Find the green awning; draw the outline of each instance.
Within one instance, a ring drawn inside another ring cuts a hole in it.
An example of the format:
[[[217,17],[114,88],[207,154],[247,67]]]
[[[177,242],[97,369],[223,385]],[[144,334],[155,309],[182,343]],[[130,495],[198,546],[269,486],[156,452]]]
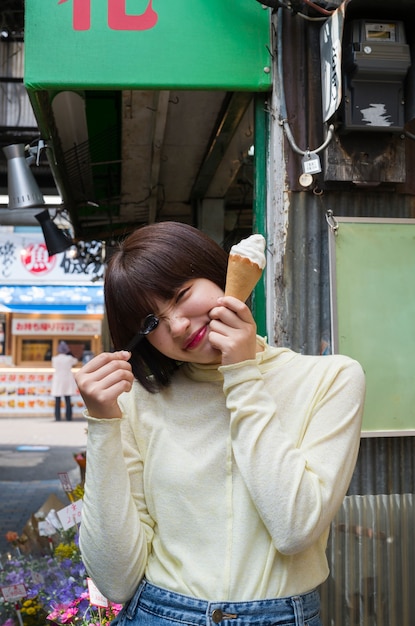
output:
[[[207,89],[265,91],[271,88],[270,25],[270,10],[253,0],[25,0],[25,85],[30,90],[89,89]]]

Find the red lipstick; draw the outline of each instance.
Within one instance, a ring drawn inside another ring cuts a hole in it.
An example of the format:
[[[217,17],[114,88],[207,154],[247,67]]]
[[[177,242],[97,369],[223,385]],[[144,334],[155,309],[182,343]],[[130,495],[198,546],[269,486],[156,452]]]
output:
[[[207,332],[207,326],[204,326],[193,335],[185,346],[186,351],[187,350],[191,350],[195,348],[201,343],[205,336]]]

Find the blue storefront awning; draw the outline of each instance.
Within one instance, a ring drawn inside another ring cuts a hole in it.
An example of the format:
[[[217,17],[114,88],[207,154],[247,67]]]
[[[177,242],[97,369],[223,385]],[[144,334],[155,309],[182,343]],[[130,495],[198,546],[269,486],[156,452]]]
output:
[[[97,285],[0,285],[0,310],[16,313],[64,313],[68,314],[103,313],[104,303],[103,284]]]

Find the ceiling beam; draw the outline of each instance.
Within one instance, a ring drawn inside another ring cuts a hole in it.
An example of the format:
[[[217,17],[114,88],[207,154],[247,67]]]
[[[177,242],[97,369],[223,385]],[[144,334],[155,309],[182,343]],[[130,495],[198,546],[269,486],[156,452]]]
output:
[[[159,193],[159,179],[161,158],[169,104],[170,91],[159,91],[157,105],[155,116],[152,144],[151,164],[150,179],[150,185],[151,195],[149,199],[149,209],[148,222],[151,223],[155,222],[157,214]]]
[[[248,92],[234,92],[229,94],[220,113],[216,126],[212,135],[211,141],[200,169],[193,186],[191,194],[191,201],[194,202],[204,197],[210,185],[213,178],[221,163],[229,145],[252,99],[252,93]]]

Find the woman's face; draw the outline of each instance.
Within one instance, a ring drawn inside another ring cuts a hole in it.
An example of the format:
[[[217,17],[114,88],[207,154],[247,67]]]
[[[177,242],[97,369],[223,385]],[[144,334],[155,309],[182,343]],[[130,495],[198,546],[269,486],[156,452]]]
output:
[[[170,301],[157,301],[157,310],[153,312],[159,319],[159,323],[156,329],[147,336],[149,343],[166,356],[178,361],[191,362],[205,364],[221,363],[221,352],[212,347],[209,341],[210,310],[216,306],[218,298],[223,295],[223,291],[213,282],[204,278],[198,278],[187,281],[178,291],[175,297]]]

